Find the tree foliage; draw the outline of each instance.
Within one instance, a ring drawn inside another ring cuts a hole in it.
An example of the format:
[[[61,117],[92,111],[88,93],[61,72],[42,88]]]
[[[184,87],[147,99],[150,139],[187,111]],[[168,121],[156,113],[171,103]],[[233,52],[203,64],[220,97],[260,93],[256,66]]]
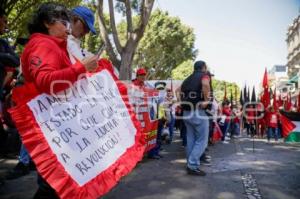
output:
[[[143,38],[140,43],[134,60],[135,65],[141,66],[151,69],[155,72],[153,76],[157,79],[168,79],[171,75],[171,71],[176,67],[183,62],[187,60],[194,59],[197,53],[198,52],[194,49],[195,35],[193,29],[183,24],[178,17],[172,17],[166,12],[160,10],[156,10],[152,14],[148,25]]]
[[[189,76],[191,73],[192,75],[193,69],[193,62],[192,60],[188,60],[181,63],[181,64],[174,69],[173,69],[171,73],[172,73],[172,79],[177,80],[183,80]]]
[[[1,8],[3,8],[6,12],[8,17],[10,33],[9,31],[9,37],[15,39],[19,37],[28,37],[27,26],[28,21],[31,19],[33,13],[41,3],[49,2],[46,0],[1,0],[0,2]],[[56,2],[61,3],[65,5],[69,8],[71,8],[75,6],[80,4],[81,0],[71,0],[67,1],[57,0],[53,0],[53,2]]]
[[[107,54],[112,62],[120,71],[120,79],[125,80],[131,79],[132,69],[132,61],[138,45],[144,34],[145,29],[147,25],[153,8],[154,0],[118,0],[116,5],[122,12],[122,7],[126,18],[126,40],[124,45],[121,44],[117,27],[115,19],[115,4],[113,0],[108,0],[109,14],[110,24],[107,24],[105,21],[103,5],[103,0],[98,0],[97,11],[98,9],[99,21],[100,35],[105,44]],[[138,19],[138,25],[136,26],[133,25],[133,18],[135,15]],[[111,27],[111,32],[107,31]]]
[[[223,101],[225,89],[225,84],[226,82],[227,95],[227,99],[230,100],[232,93],[233,101],[239,102],[240,94],[240,90],[239,86],[235,83],[222,80],[214,79],[212,81],[212,86],[214,90],[214,94],[216,98],[219,102],[222,101]]]
[[[215,79],[218,77],[213,77],[212,80],[212,86],[214,91],[214,95],[219,102],[223,101],[225,89],[225,84],[226,82],[227,93],[227,97],[229,101],[232,93],[233,101],[239,101],[240,95],[240,89],[236,83]],[[177,80],[183,80],[189,76],[193,71],[193,62],[192,60],[188,60],[186,61],[185,61],[174,69],[172,71],[172,79]]]

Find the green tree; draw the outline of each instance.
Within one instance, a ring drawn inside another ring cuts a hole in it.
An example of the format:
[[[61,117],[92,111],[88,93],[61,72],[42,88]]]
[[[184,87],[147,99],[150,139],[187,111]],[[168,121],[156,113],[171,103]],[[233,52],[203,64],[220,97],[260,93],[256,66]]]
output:
[[[6,12],[8,17],[10,33],[9,31],[9,38],[11,38],[15,39],[19,37],[28,37],[27,26],[28,21],[31,19],[32,15],[39,5],[42,3],[49,2],[46,0],[2,0],[1,3],[1,8],[3,8]],[[65,5],[69,8],[71,8],[75,6],[80,4],[81,0],[71,0],[67,1],[59,0],[55,0],[52,2],[56,2],[61,3]]]
[[[110,19],[110,24],[108,25],[105,21],[103,5],[103,0],[98,0],[97,11],[98,9],[99,21],[100,35],[105,44],[107,54],[112,62],[120,71],[120,79],[125,80],[131,79],[132,67],[132,61],[138,45],[144,34],[145,29],[147,25],[153,8],[154,0],[118,0],[117,10],[123,6],[124,10],[124,14],[126,17],[126,41],[124,45],[121,44],[115,20],[115,6],[113,0],[108,0],[109,13]],[[138,18],[138,25],[134,27],[133,21],[133,17],[135,13]],[[109,32],[109,28],[111,28],[111,33]]]
[[[94,25],[96,32],[95,36],[91,33],[88,34],[83,38],[82,45],[83,48],[88,50],[88,51],[93,53],[97,53],[98,49],[104,44],[103,40],[101,39],[99,35],[100,35],[98,18],[95,18],[95,22]],[[89,1],[82,5],[87,7],[91,9],[95,14],[96,12],[96,8],[95,1]],[[109,19],[107,15],[105,15],[105,19],[108,23],[109,21]]]
[[[239,102],[240,93],[240,89],[238,85],[235,83],[222,80],[214,79],[212,81],[212,85],[214,92],[214,94],[216,98],[219,102],[222,101],[223,101],[224,97],[225,88],[225,84],[226,82],[227,98],[229,101],[230,99],[231,92],[233,95],[233,101],[235,101]]]
[[[230,99],[231,92],[233,95],[233,101],[235,101],[239,102],[240,94],[240,89],[236,83],[215,79],[213,76],[212,81],[212,86],[214,91],[214,95],[219,102],[223,101],[225,89],[225,84],[226,82],[227,98],[229,101]],[[172,70],[172,79],[177,80],[183,80],[189,76],[193,71],[193,61],[191,60],[187,60]]]
[[[196,58],[197,51],[194,48],[195,36],[193,32],[193,29],[183,24],[178,17],[172,17],[166,12],[159,10],[153,12],[143,38],[140,43],[134,60],[134,64],[138,66],[142,66],[150,69],[155,72],[153,76],[157,79],[165,79],[170,77],[173,69],[184,61]]]
[[[189,76],[191,73],[192,75],[193,69],[193,62],[192,60],[188,60],[181,63],[181,64],[174,69],[173,68],[171,75],[172,73],[172,79],[177,80],[183,80]]]

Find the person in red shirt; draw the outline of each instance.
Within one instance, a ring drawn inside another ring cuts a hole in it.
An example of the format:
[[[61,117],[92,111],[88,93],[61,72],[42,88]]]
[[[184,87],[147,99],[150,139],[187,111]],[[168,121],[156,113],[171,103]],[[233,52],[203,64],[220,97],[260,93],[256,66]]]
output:
[[[72,83],[78,80],[81,74],[85,73],[87,71],[94,71],[97,67],[98,56],[94,55],[72,65],[68,55],[66,47],[67,43],[67,37],[70,32],[70,20],[65,7],[66,14],[61,11],[57,11],[59,6],[64,7],[61,5],[53,3],[47,3],[41,5],[32,22],[27,26],[30,34],[30,39],[25,48],[21,57],[22,67],[22,71],[24,76],[25,82],[32,82],[40,92],[45,92],[51,94],[51,84],[54,84],[52,91],[57,92],[66,88],[70,85],[69,84],[63,83],[58,83],[54,82],[64,80]]]
[[[234,106],[232,111],[234,119],[233,117],[233,137],[239,137],[240,135],[240,123],[241,113],[237,107],[235,106]]]
[[[30,38],[25,48],[21,58],[22,68],[22,72],[24,77],[25,83],[33,83],[39,92],[44,93],[52,94],[67,88],[79,78],[88,71],[94,71],[98,67],[97,63],[98,59],[97,55],[83,59],[80,63],[79,61],[72,65],[66,49],[67,43],[67,37],[70,32],[70,21],[67,8],[61,4],[55,3],[44,3],[39,6],[38,10],[34,13],[32,21],[28,25],[28,30],[30,34]],[[35,198],[58,198],[56,193],[40,175],[38,174],[39,188],[34,197]],[[58,83],[63,81],[68,83]]]
[[[141,87],[145,87],[146,74],[147,74],[146,70],[143,68],[139,68],[136,73],[136,79],[132,80],[133,84],[136,86]]]
[[[223,134],[222,139],[223,143],[225,144],[229,143],[226,141],[231,139],[229,137],[227,134],[229,130],[231,121],[231,110],[229,106],[229,102],[230,101],[226,100],[222,102],[222,117],[224,118],[225,116],[225,120],[223,119],[220,120],[222,120],[220,124],[221,124],[220,126]]]
[[[252,105],[250,105],[246,107],[246,116],[247,128],[246,126],[247,130],[247,135],[253,137],[255,134],[255,107]]]
[[[279,117],[278,113],[274,110],[274,107],[271,107],[269,112],[268,115],[268,121],[267,138],[269,143],[272,136],[273,133],[274,135],[275,141],[278,141],[278,125]]]

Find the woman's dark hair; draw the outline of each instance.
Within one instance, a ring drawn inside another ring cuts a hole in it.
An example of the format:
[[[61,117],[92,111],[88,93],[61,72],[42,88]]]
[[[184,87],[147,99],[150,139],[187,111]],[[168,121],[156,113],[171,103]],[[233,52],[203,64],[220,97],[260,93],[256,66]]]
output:
[[[4,9],[2,8],[0,8],[0,17],[6,16],[6,13]]]
[[[70,13],[67,8],[63,5],[58,3],[54,3],[50,2],[52,3],[44,3],[40,5],[38,9],[33,15],[32,20],[28,25],[28,30],[30,34],[37,33],[41,33],[48,34],[48,30],[44,23],[48,23],[49,24],[54,23],[56,19],[58,19],[70,21]]]

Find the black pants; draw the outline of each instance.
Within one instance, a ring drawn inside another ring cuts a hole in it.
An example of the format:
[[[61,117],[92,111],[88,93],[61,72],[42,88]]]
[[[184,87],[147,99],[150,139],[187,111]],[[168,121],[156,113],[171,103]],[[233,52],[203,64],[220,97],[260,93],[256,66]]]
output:
[[[39,186],[37,191],[34,196],[33,199],[59,199],[59,198],[55,191],[38,173],[38,180],[37,178],[38,184]]]

